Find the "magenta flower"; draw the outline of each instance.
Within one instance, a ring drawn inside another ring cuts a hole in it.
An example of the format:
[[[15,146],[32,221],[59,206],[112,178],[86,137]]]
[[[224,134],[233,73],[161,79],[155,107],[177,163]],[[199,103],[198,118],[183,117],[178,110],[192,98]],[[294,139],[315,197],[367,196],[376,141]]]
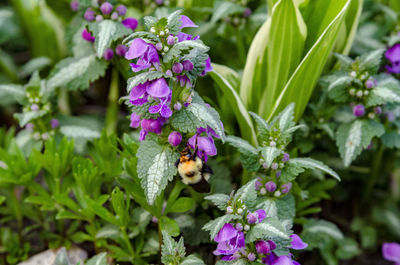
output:
[[[213,69],[211,65],[211,61],[210,58],[207,58],[205,62],[205,68],[201,74],[199,75],[203,76],[207,74],[205,73],[212,71]]]
[[[95,12],[90,8],[89,8],[85,11],[84,15],[84,19],[88,21],[92,21],[95,20]]]
[[[282,160],[282,162],[287,162],[288,160],[289,162],[290,156],[288,153],[284,153]]]
[[[172,131],[168,137],[168,142],[174,147],[178,146],[182,141],[182,137],[181,133],[177,131],[173,131],[173,133]]]
[[[126,53],[128,49],[125,45],[119,44],[118,46],[117,44],[116,50],[115,48],[116,54],[119,56],[123,56],[121,57],[125,56]]]
[[[108,48],[104,51],[103,56],[103,58],[108,61],[112,59],[114,55],[114,53],[112,49],[113,48]]]
[[[94,42],[95,41],[95,37],[93,37],[91,33],[85,28],[84,28],[81,35],[83,39],[90,42]]]
[[[261,209],[257,210],[255,212],[257,215],[258,221],[259,223],[263,221],[266,217],[266,213],[265,210]]]
[[[213,239],[218,243],[217,248],[214,252],[213,251],[214,255],[224,255],[223,260],[233,260],[239,257],[234,255],[245,248],[245,238],[243,232],[239,231],[234,228],[232,224],[228,223],[222,227],[218,233]]]
[[[151,132],[158,134],[161,134],[162,130],[162,126],[164,122],[164,120],[163,118],[160,118],[156,119],[144,119],[141,121],[141,125],[142,129],[140,132],[139,137],[139,141],[144,141],[148,133]]]
[[[175,44],[175,37],[173,35],[169,35],[167,38],[167,44],[171,46]]]
[[[184,60],[183,62],[182,60],[183,70],[188,71],[189,71],[193,70],[194,66],[192,62],[189,60]]]
[[[176,76],[177,80],[177,82],[181,85],[179,86],[184,87],[191,88],[192,87],[192,83],[190,79],[185,75],[179,75],[181,76]]]
[[[245,17],[248,17],[252,14],[252,10],[250,8],[246,7],[243,13],[244,18]]]
[[[276,183],[272,181],[268,181],[265,185],[266,190],[269,192],[273,192],[275,191],[277,187]]]
[[[160,99],[169,98],[169,97],[172,92],[164,78],[160,78],[152,81],[149,81],[143,84],[140,84],[132,88],[130,94],[130,102],[135,105],[141,105],[147,102],[147,98],[149,94],[151,96],[154,98]]]
[[[123,20],[122,23],[125,27],[132,30],[133,31],[137,28],[138,24],[138,23],[137,19],[133,18],[127,18]]]
[[[79,2],[77,0],[73,0],[70,4],[70,7],[72,11],[78,11],[79,7]]]
[[[134,128],[138,128],[140,126],[141,118],[141,117],[134,112],[135,113],[132,113],[130,118],[131,124],[130,122],[130,127]]]
[[[365,113],[365,109],[364,105],[360,104],[358,104],[353,107],[353,112],[354,116],[358,117],[362,117]]]
[[[290,182],[285,184],[284,184],[280,187],[282,187],[282,193],[287,193],[291,190],[292,186],[292,183]]]
[[[259,254],[270,254],[275,248],[276,250],[276,245],[273,241],[269,240],[265,241],[261,240],[262,241],[257,241],[255,244],[256,249]]]
[[[209,127],[207,129],[203,128],[198,128],[196,134],[190,138],[189,137],[188,144],[195,151],[197,146],[197,155],[200,157],[204,157],[205,162],[207,162],[208,158],[208,156],[213,156],[217,154],[217,150],[214,141],[213,137],[220,138],[215,132],[214,130]],[[207,136],[201,136],[204,132]]]
[[[59,121],[56,119],[51,119],[50,124],[53,129],[57,128],[58,126],[59,128]]]
[[[116,10],[120,16],[124,16],[126,14],[127,10],[126,6],[122,5],[118,5],[120,6],[117,6]]]
[[[172,69],[173,72],[179,74],[183,71],[183,67],[182,63],[177,62],[173,64]]]
[[[134,39],[131,45],[125,55],[125,58],[129,60],[138,59],[136,63],[129,64],[134,72],[138,72],[142,70],[150,68],[153,64],[157,68],[159,69],[160,61],[157,50],[153,44],[148,43],[141,39],[137,38],[138,39]]]
[[[194,22],[190,20],[187,16],[183,15],[182,14],[180,21],[181,19],[182,25],[181,24],[180,29],[190,27],[198,27]]]
[[[393,242],[391,243],[384,243],[382,246],[382,252],[384,259],[388,260],[389,261],[395,262],[395,265],[400,265],[400,244]]]
[[[108,15],[112,12],[113,8],[112,4],[108,3],[110,2],[105,2],[100,6],[100,10],[104,15]]]
[[[394,45],[385,52],[385,56],[388,61],[389,61],[391,65],[392,66],[388,65],[385,66],[388,72],[396,74],[399,74],[400,72],[400,43],[398,43]]]
[[[292,239],[291,244],[291,248],[297,250],[299,250],[307,248],[308,244],[302,241],[302,240],[298,235],[294,234],[293,234],[289,237]]]

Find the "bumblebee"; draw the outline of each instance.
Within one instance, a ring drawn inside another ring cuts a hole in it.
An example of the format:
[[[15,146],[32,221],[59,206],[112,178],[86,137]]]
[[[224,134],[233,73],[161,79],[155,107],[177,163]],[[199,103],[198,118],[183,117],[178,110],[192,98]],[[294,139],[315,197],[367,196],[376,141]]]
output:
[[[208,181],[213,172],[211,168],[205,164],[201,158],[196,155],[196,150],[193,154],[188,146],[181,153],[180,157],[175,164],[178,169],[178,172],[181,177],[184,184],[189,185],[196,191],[202,193],[206,193],[210,192],[210,185]]]

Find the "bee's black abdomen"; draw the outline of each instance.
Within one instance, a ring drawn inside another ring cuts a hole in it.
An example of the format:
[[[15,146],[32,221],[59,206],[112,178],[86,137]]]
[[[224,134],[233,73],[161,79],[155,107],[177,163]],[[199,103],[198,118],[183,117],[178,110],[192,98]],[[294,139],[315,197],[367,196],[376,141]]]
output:
[[[175,165],[177,168],[180,162],[180,159],[178,159],[175,163]]]
[[[203,178],[202,177],[201,181],[195,184],[190,185],[194,190],[200,193],[209,193],[210,191],[210,184]]]

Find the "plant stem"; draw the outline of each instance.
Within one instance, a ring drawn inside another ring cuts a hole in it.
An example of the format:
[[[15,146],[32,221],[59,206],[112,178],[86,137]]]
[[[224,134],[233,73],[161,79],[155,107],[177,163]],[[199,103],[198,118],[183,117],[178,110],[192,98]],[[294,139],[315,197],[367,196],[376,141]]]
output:
[[[378,179],[380,173],[381,163],[383,157],[384,151],[385,148],[381,142],[379,142],[378,147],[376,153],[373,157],[373,162],[372,166],[371,173],[367,186],[366,192],[364,194],[363,202],[365,202],[367,198],[369,198],[371,195],[372,190],[376,183]]]
[[[14,209],[15,216],[17,220],[18,234],[19,242],[22,242],[22,229],[23,225],[22,220],[22,213],[20,203],[17,196],[17,186],[14,186],[11,192],[10,200],[13,207],[10,207]]]
[[[71,113],[70,107],[69,104],[69,98],[68,89],[64,87],[62,87],[61,89],[60,87],[60,92],[58,98],[58,107],[59,111],[61,114],[70,115]]]
[[[237,27],[235,28],[236,36],[236,42],[238,50],[239,57],[241,64],[244,64],[246,59],[246,51],[242,36],[239,27]]]
[[[132,245],[128,236],[126,232],[126,228],[125,227],[121,227],[121,231],[122,231],[123,238],[125,242],[132,257],[132,260],[134,260],[135,253],[133,249]]]
[[[106,115],[106,131],[108,135],[110,135],[116,131],[118,119],[118,114],[119,110],[118,105],[119,91],[118,80],[118,76],[119,74],[117,68],[113,67],[111,77],[111,82],[108,97],[108,105]]]

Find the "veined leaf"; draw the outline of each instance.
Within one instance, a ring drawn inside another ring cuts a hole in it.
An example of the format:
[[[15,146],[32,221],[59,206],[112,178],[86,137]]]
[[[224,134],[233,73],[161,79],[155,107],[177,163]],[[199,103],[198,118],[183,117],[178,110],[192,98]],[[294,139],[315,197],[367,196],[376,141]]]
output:
[[[14,116],[19,120],[19,124],[22,128],[23,127],[28,123],[33,120],[38,118],[44,116],[47,112],[43,110],[38,110],[40,111],[33,111],[21,113],[15,113]]]
[[[11,98],[7,101],[20,102],[21,102],[25,96],[25,92],[23,86],[19,85],[11,84],[0,84],[0,97],[3,98]]]
[[[245,168],[249,171],[253,171],[253,172],[257,171],[260,166],[259,161],[259,157],[258,150],[246,141],[238,137],[232,136],[228,136],[227,138],[227,142],[231,145],[237,148],[241,155],[240,154],[240,159],[244,168]]]
[[[264,162],[267,168],[270,167],[275,158],[279,156],[280,155],[282,151],[279,149],[275,147],[271,147],[267,146],[268,147],[262,147],[261,150],[262,157],[264,158],[265,162]]]
[[[335,178],[340,181],[340,178],[338,174],[330,168],[321,162],[317,160],[310,158],[292,158],[294,159],[290,159],[288,163],[292,163],[297,165],[303,168],[314,169],[318,169],[334,177]]]
[[[264,90],[261,99],[258,111],[262,117],[265,117],[265,106],[272,106],[281,91],[301,60],[307,32],[306,26],[298,9],[292,0],[280,0],[273,8],[271,19],[271,26],[269,34],[269,42],[267,52],[267,85]]]
[[[385,104],[390,103],[400,103],[400,87],[395,83],[387,83],[389,84],[381,85],[376,86],[378,87],[373,88],[367,100],[367,107]]]
[[[225,211],[227,206],[227,204],[230,198],[228,195],[224,194],[211,194],[213,195],[206,196],[205,199],[208,200],[209,200],[218,207],[221,211]]]
[[[205,265],[205,263],[199,258],[193,254],[192,254],[188,256],[179,264],[182,265]]]
[[[256,203],[257,195],[257,194],[254,187],[255,187],[255,185],[256,179],[252,179],[254,180],[250,181],[240,188],[236,193],[234,199],[237,200],[242,200],[242,202],[248,207],[246,208],[252,209],[255,203]]]
[[[89,259],[86,263],[86,265],[107,265],[107,253],[103,252],[105,253],[101,253]]]
[[[214,80],[222,91],[224,95],[224,99],[228,100],[238,122],[240,129],[242,137],[247,140],[253,144],[257,144],[257,139],[252,121],[248,112],[238,93],[237,93],[240,82],[239,75],[231,69],[225,66],[216,64],[212,64],[213,71],[209,73]]]
[[[230,215],[224,215],[216,219],[211,221],[204,225],[202,229],[210,232],[210,238],[212,241],[222,227],[227,223],[231,222],[230,221],[241,217],[242,216],[228,214]]]
[[[285,239],[289,239],[289,237],[284,226],[283,226],[281,221],[274,217],[270,218],[266,218],[263,222],[257,224],[247,233],[246,237],[246,241],[248,242],[252,242],[257,240],[258,239],[262,239],[266,237],[277,237]]]
[[[307,53],[281,92],[273,107],[269,106],[265,106],[266,111],[264,112],[268,122],[277,113],[291,103],[295,101],[295,120],[298,120],[302,114],[307,104],[316,83],[321,73],[335,42],[341,26],[344,20],[350,1],[348,0],[340,11],[329,24]]]

